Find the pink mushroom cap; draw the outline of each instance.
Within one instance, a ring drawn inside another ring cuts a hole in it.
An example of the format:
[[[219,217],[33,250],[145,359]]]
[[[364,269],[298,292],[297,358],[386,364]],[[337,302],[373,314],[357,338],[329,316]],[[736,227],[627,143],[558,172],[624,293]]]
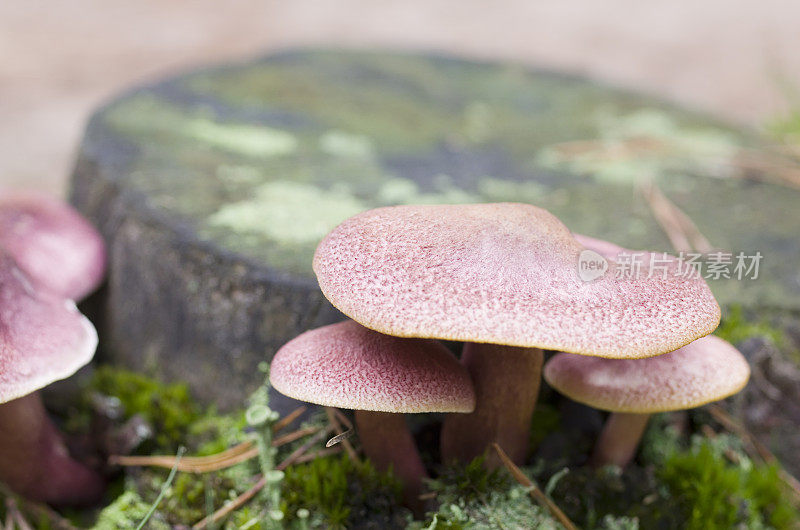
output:
[[[97,334],[91,323],[78,311],[73,302],[50,292],[36,290],[25,274],[7,253],[0,249],[0,403],[4,403],[27,395],[48,385],[57,380],[67,378],[92,359],[97,345]]]
[[[739,351],[726,341],[715,336],[706,336],[675,351],[647,359],[607,359],[563,353],[556,354],[545,366],[544,379],[556,390],[574,400],[596,408],[613,412],[636,413],[650,413],[689,409],[736,394],[746,385],[750,375],[749,365]]]
[[[466,371],[443,345],[433,340],[399,338],[380,334],[350,320],[305,332],[285,345],[276,353],[271,363],[270,380],[275,389],[292,398],[321,405],[368,411],[400,413],[429,412],[471,412],[475,406],[475,396],[472,383]]]
[[[40,194],[25,193],[5,196],[0,199],[0,245],[11,254],[21,269],[40,286],[72,300],[80,300],[97,288],[104,276],[106,264],[105,243],[95,228],[70,206],[54,198]]]
[[[608,273],[592,281],[583,281],[578,274],[579,256],[586,249],[556,217],[544,210],[527,204],[501,203],[493,204],[396,206],[374,209],[347,219],[322,240],[315,254],[314,267],[322,292],[340,311],[363,325],[389,335],[433,338],[551,349],[614,358],[644,358],[672,351],[714,331],[720,321],[720,308],[703,278],[689,278],[674,274],[620,278]]]

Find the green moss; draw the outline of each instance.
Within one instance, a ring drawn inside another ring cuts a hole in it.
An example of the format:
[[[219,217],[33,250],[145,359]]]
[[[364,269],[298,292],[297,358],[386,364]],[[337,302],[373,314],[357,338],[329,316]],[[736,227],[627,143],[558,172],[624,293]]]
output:
[[[659,477],[669,489],[669,495],[676,500],[685,520],[683,528],[703,530],[727,529],[742,525],[748,528],[763,528],[768,526],[779,529],[796,527],[800,522],[800,515],[786,497],[775,466],[754,466],[748,462],[743,465],[736,465],[728,462],[720,449],[704,439],[689,451],[676,453],[669,457],[659,471]]]
[[[430,514],[426,521],[413,523],[408,527],[413,530],[440,530],[495,529],[499,530],[514,529],[529,529],[553,530],[564,528],[538,505],[532,502],[526,489],[520,486],[513,486],[506,490],[493,491],[480,498],[469,501],[459,498],[440,497],[441,505],[437,512]]]
[[[561,528],[541,507],[532,502],[526,489],[515,484],[504,469],[488,471],[483,467],[483,458],[479,457],[464,467],[445,467],[437,479],[429,481],[429,489],[436,493],[436,500],[439,504],[438,511],[427,514],[425,521],[411,524],[409,528],[418,530],[427,529],[487,529],[532,528],[550,529]]]
[[[671,455],[682,449],[682,435],[671,421],[668,413],[654,414],[649,421],[647,428],[642,438],[639,450],[640,459],[645,464],[661,466],[666,459]]]
[[[488,471],[483,467],[484,457],[478,457],[465,466],[448,466],[442,469],[438,478],[429,482],[429,489],[437,492],[456,495],[469,501],[485,495],[494,490],[505,490],[513,483],[506,473],[499,470]]]
[[[668,425],[668,415],[655,416],[643,442],[641,459],[647,466],[630,465],[624,471],[612,466],[600,469],[578,468],[570,470],[558,480],[552,490],[552,498],[576,524],[583,528],[628,528],[634,521],[642,528],[694,529],[761,528],[793,528],[800,524],[800,515],[788,497],[778,476],[778,468],[774,466],[758,466],[749,460],[742,449],[741,440],[732,435],[719,435],[712,440],[695,434],[690,445],[682,441],[676,431]],[[734,455],[737,464],[730,462],[729,455]]]
[[[458,130],[458,118],[447,106],[437,105],[439,98],[434,94],[425,92],[425,85],[421,85],[419,90],[408,91],[404,85],[389,85],[380,79],[369,80],[363,79],[357,84],[352,84],[349,64],[339,65],[335,61],[319,61],[309,56],[310,63],[318,62],[319,68],[302,65],[275,64],[229,72],[223,80],[213,74],[196,76],[188,81],[188,88],[195,92],[213,95],[234,105],[247,105],[257,108],[274,106],[278,100],[282,109],[311,116],[318,122],[333,125],[342,130],[358,131],[381,142],[384,148],[411,149],[428,147],[441,137],[443,130]],[[383,70],[386,75],[391,75],[391,62],[383,61],[374,65],[376,70]],[[365,63],[362,67],[366,70],[373,69]]]
[[[785,338],[784,332],[780,329],[772,325],[765,319],[758,321],[754,321],[746,317],[744,311],[740,305],[733,305],[723,317],[719,326],[714,334],[724,339],[733,344],[737,344],[754,337],[764,337],[779,345],[784,344]]]
[[[316,515],[310,522],[312,527],[319,525],[329,528],[349,528],[357,526],[368,519],[374,528],[395,526],[406,518],[406,511],[398,506],[402,486],[391,474],[378,473],[368,461],[356,465],[345,454],[334,457],[320,458],[308,463],[287,468],[283,488],[283,509],[287,523],[297,522],[297,510],[305,509]]]
[[[101,511],[92,529],[97,530],[124,530],[128,529],[135,530],[147,514],[150,508],[150,504],[144,501],[137,492],[128,490],[118,497],[109,505]],[[170,530],[170,525],[161,518],[160,514],[155,514],[148,522],[148,530]]]
[[[610,466],[595,470],[584,467],[571,469],[559,479],[552,488],[551,497],[575,524],[584,529],[602,528],[607,516],[616,518],[624,517],[638,520],[642,528],[681,528],[681,517],[671,504],[672,500],[663,498],[660,493],[660,485],[651,469],[631,465],[623,471],[618,468]]]
[[[287,132],[268,127],[236,124],[222,124],[204,119],[189,120],[184,125],[183,132],[192,138],[203,141],[220,148],[236,152],[249,156],[263,158],[288,154],[297,149],[297,140],[294,136]]]
[[[109,121],[122,130],[135,133],[146,131],[154,132],[167,138],[171,141],[180,141],[181,136],[191,141],[201,142],[218,149],[232,153],[257,158],[269,158],[293,153],[298,147],[298,139],[289,132],[266,126],[235,123],[221,123],[200,112],[193,114],[184,113],[154,97],[148,96],[140,96],[115,107],[109,114]]]
[[[645,436],[639,461],[647,467],[631,466],[624,471],[611,467],[596,470],[582,467],[554,471],[552,465],[526,469],[577,525],[588,530],[628,530],[654,528],[792,528],[800,523],[800,516],[784,494],[776,466],[758,467],[748,460],[741,448],[741,441],[733,435],[719,435],[712,440],[695,435],[690,443],[671,428],[669,414],[655,415]],[[430,485],[439,507],[420,521],[411,521],[409,512],[399,506],[400,485],[391,475],[378,473],[369,463],[355,464],[342,454],[287,468],[282,486],[280,506],[285,528],[399,528],[407,525],[411,529],[559,528],[558,523],[502,470],[487,473],[480,458],[465,466],[443,468]],[[194,523],[249,488],[260,469],[257,460],[252,460],[223,471],[201,475],[178,473],[148,527],[158,529]],[[95,378],[92,389],[113,392],[130,410],[142,413],[156,395],[172,405],[149,411],[153,422],[163,423],[162,415],[176,414],[191,402],[187,392],[138,375],[104,367]],[[163,486],[167,470],[145,468],[132,473],[126,481],[126,490],[97,518],[96,530],[135,528]],[[188,445],[205,454],[221,451],[249,437],[243,412],[222,416],[190,406],[191,425],[171,423]],[[274,504],[258,496],[221,523],[218,529],[268,530],[276,526],[265,518],[266,507]],[[559,427],[559,411],[544,402],[534,415],[532,433],[535,440]],[[303,440],[280,449],[281,459]],[[725,456],[733,451],[739,464],[732,464]],[[131,396],[138,392],[151,395],[146,401]]]
[[[162,519],[173,525],[184,524],[191,524],[200,520],[208,515],[207,497],[213,499],[216,504],[214,510],[225,500],[237,496],[247,488],[247,483],[243,481],[237,483],[221,473],[210,473],[202,475],[187,473],[178,473],[158,508],[157,512]],[[147,469],[137,480],[138,485],[137,489],[141,494],[143,499],[155,500],[167,477],[167,471],[156,469]]]
[[[224,205],[207,219],[209,226],[227,228],[234,231],[255,233],[278,243],[291,245],[316,243],[335,226],[347,218],[369,208],[346,189],[341,188],[323,189],[314,185],[290,181],[274,181],[262,185],[255,189],[253,197],[242,201]]]
[[[375,148],[370,138],[364,135],[352,134],[339,130],[330,130],[322,135],[319,140],[319,146],[322,151],[328,154],[345,158],[350,158],[363,159],[375,157]]]
[[[606,515],[603,519],[600,525],[600,529],[605,530],[639,530],[639,521],[637,518],[633,517]]]
[[[156,447],[164,450],[173,451],[179,442],[184,439],[189,427],[201,417],[201,408],[191,399],[187,385],[180,383],[166,384],[138,373],[111,366],[101,366],[96,369],[88,390],[119,399],[126,417],[140,415],[154,427]]]
[[[190,426],[188,435],[196,449],[194,453],[198,456],[212,455],[223,451],[239,443],[244,442],[247,438],[245,430],[247,424],[244,411],[240,411],[222,415],[210,410]]]
[[[598,180],[614,183],[627,184],[689,173],[693,174],[725,176],[725,168],[729,167],[738,145],[738,139],[729,131],[712,127],[683,126],[669,113],[657,108],[641,108],[629,114],[598,112],[595,117],[598,129],[598,138],[594,144],[567,154],[558,146],[545,148],[538,154],[538,161],[545,167],[590,175]]]

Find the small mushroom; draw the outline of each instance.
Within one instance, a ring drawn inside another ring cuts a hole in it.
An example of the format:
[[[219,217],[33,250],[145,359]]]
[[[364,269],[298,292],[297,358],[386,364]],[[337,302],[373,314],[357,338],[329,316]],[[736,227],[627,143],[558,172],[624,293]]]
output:
[[[40,286],[73,300],[80,300],[96,289],[103,279],[106,261],[104,243],[97,230],[69,205],[47,195],[28,193],[18,193],[4,196],[0,200],[0,246],[10,253],[21,269]]]
[[[73,302],[53,293],[36,288],[8,254],[0,249],[0,480],[19,493],[29,498],[58,505],[84,505],[96,502],[103,493],[103,480],[97,474],[71,458],[57,429],[49,419],[37,391],[55,381],[68,377],[91,360],[97,345],[97,335],[92,325],[76,308]]]
[[[270,382],[276,390],[295,399],[327,406],[354,409],[358,434],[365,453],[378,469],[385,470],[391,467],[404,484],[404,497],[408,505],[417,510],[420,506],[418,497],[426,472],[402,413],[441,412],[471,412],[476,404],[473,387],[465,370],[445,347],[436,341],[404,339],[380,334],[349,320],[306,332],[286,344],[276,354],[270,366]]]
[[[623,358],[647,357],[674,350],[714,330],[719,322],[720,310],[705,282],[674,276],[623,281],[609,274],[586,283],[578,275],[579,257],[584,248],[555,216],[544,210],[527,204],[502,203],[498,204],[397,206],[370,210],[346,220],[325,237],[317,249],[313,264],[322,292],[342,313],[371,329],[394,336],[444,339],[466,342],[461,360],[474,381],[478,404],[473,414],[449,416],[442,430],[442,450],[444,459],[469,460],[483,453],[491,442],[498,442],[517,464],[523,461],[527,453],[531,418],[541,377],[542,348]]]
[[[545,365],[544,378],[553,388],[571,399],[611,413],[596,444],[591,462],[598,466],[612,464],[624,467],[633,459],[651,413],[689,409],[730,396],[740,391],[747,383],[750,373],[749,365],[739,351],[727,342],[715,336],[708,336],[699,339],[675,351],[651,358],[627,360],[609,359],[564,353],[557,354]]]

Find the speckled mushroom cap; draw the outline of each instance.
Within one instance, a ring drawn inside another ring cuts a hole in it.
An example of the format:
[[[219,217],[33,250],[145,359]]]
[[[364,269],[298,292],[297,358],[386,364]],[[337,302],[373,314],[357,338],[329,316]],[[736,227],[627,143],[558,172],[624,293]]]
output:
[[[739,351],[727,342],[715,336],[708,336],[697,340],[676,351],[648,359],[607,359],[563,353],[556,354],[545,366],[544,379],[556,390],[574,400],[602,410],[632,413],[651,413],[692,408],[733,395],[741,390],[747,383],[750,373],[749,365]]]
[[[103,277],[106,263],[105,246],[101,236],[84,218],[68,205],[48,196],[36,194],[11,194],[0,199],[0,246],[4,248],[13,256],[20,268],[40,286],[71,299],[78,301],[97,288]]]
[[[4,403],[31,393],[44,387],[55,381],[68,377],[90,361],[94,354],[97,344],[97,335],[93,326],[77,309],[73,302],[51,293],[37,290],[8,254],[0,250],[0,403]]]
[[[386,334],[407,337],[423,337],[552,349],[615,358],[642,358],[674,350],[716,329],[721,310],[705,282],[672,274],[627,279],[608,274],[587,283],[578,276],[578,257],[585,249],[559,220],[545,210],[526,204],[501,203],[497,204],[398,206],[370,210],[348,219],[332,231],[317,248],[313,265],[323,293],[338,309],[361,324]]]
[[[434,340],[398,338],[380,334],[350,320],[305,332],[286,344],[276,354],[270,366],[270,381],[276,390],[292,398],[322,405],[361,410],[401,413],[426,412],[471,412],[475,405],[474,389],[467,372],[443,345]]]

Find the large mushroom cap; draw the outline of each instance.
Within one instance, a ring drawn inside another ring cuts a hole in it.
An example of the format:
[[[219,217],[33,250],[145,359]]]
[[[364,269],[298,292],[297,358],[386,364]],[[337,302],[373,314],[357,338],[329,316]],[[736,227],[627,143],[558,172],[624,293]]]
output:
[[[270,380],[275,389],[288,396],[304,401],[323,405],[360,410],[401,413],[426,412],[471,412],[475,405],[474,391],[467,372],[443,345],[433,340],[397,338],[381,334],[363,327],[351,320],[305,332],[286,344],[276,353],[270,367]]]
[[[739,351],[727,342],[715,336],[706,336],[674,352],[646,359],[607,359],[563,353],[557,354],[545,365],[544,378],[556,390],[574,400],[602,410],[631,413],[651,413],[692,408],[733,395],[746,386],[750,373],[749,365]]]
[[[68,377],[91,360],[97,345],[97,337],[94,327],[76,308],[73,302],[51,293],[36,291],[28,279],[8,254],[0,250],[0,404],[26,395],[42,388],[57,380]]]
[[[78,301],[98,287],[104,275],[106,260],[104,243],[100,235],[84,218],[68,205],[48,196],[36,194],[14,194],[0,199],[0,245],[11,254],[21,269],[39,285],[67,298]]]
[[[713,331],[719,323],[720,309],[706,283],[700,278],[687,278],[674,274],[617,278],[613,273],[586,282],[578,275],[579,257],[585,249],[556,217],[541,208],[523,204],[504,203],[496,204],[399,206],[370,210],[344,221],[319,244],[313,264],[323,293],[343,313],[369,328],[396,336],[434,338],[553,349],[616,358],[643,358],[674,350]]]

